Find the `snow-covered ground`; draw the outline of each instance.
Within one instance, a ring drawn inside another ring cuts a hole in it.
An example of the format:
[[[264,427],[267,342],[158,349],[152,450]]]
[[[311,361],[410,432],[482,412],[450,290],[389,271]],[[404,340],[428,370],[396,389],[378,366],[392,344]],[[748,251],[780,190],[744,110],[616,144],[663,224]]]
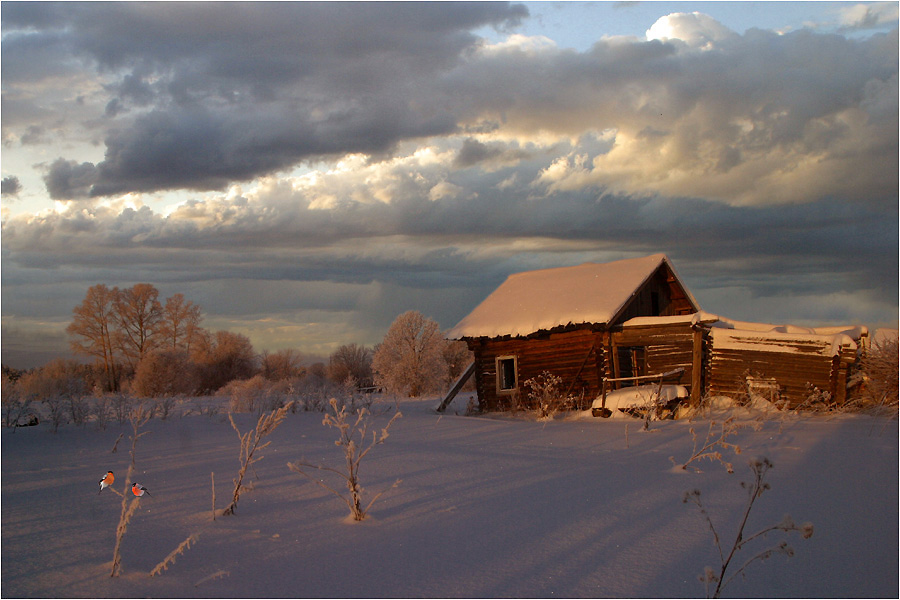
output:
[[[238,466],[238,437],[222,414],[151,420],[137,446],[137,480],[154,495],[143,499],[122,543],[122,577],[109,577],[121,499],[108,490],[98,495],[98,480],[110,468],[120,476],[114,487],[122,486],[129,459],[129,428],[115,423],[104,431],[68,425],[54,436],[46,425],[2,432],[2,596],[13,597],[694,597],[706,594],[698,576],[705,566],[719,564],[711,534],[696,506],[681,502],[685,491],[697,489],[729,549],[747,498],[739,482],[752,480],[746,459],[765,455],[775,464],[768,477],[771,487],[754,506],[747,532],[778,522],[785,513],[814,524],[816,534],[806,541],[794,533],[771,536],[771,544],[787,539],[796,553],[756,563],[723,592],[732,597],[898,597],[898,422],[864,416],[768,418],[754,428],[754,414],[740,413],[745,426],[731,439],[742,447],[741,455],[725,454],[736,466],[731,476],[720,463],[701,462],[702,473],[675,470],[669,456],[684,462],[693,449],[691,426],[705,434],[709,421],[662,421],[643,433],[639,420],[591,418],[587,413],[549,422],[504,416],[468,417],[452,415],[461,397],[443,417],[432,412],[437,400],[399,402],[403,417],[393,424],[390,437],[364,459],[360,478],[371,495],[401,478],[402,483],[377,500],[365,522],[349,522],[347,506],[321,487],[289,470],[285,463],[299,459],[341,467],[335,430],[323,426],[321,413],[290,413],[255,466],[254,489],[241,497],[235,516],[211,518],[211,472],[215,473],[218,509],[227,505]],[[191,533],[200,539],[160,576],[149,578],[148,572]],[[234,415],[243,432],[256,423],[253,415]],[[110,451],[123,431],[117,454]]]

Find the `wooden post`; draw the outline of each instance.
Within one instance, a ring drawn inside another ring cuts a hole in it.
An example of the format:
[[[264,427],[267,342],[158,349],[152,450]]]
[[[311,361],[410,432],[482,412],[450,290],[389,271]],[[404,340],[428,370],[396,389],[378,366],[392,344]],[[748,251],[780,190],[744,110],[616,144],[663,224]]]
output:
[[[694,330],[693,335],[692,358],[691,391],[690,401],[693,407],[699,406],[703,393],[702,384],[703,386],[703,332],[702,327],[698,325]]]

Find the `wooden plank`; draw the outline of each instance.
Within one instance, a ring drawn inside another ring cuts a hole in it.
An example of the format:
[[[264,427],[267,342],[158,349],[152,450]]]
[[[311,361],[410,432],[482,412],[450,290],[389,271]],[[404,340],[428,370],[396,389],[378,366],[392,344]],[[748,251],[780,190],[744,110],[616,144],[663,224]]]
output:
[[[460,390],[472,375],[475,371],[476,361],[472,361],[453,385],[437,409],[437,412],[442,413],[457,395]]]
[[[691,361],[692,365],[691,376],[691,388],[690,401],[692,406],[699,406],[703,392],[702,386],[703,358],[703,331],[699,328],[693,331]]]

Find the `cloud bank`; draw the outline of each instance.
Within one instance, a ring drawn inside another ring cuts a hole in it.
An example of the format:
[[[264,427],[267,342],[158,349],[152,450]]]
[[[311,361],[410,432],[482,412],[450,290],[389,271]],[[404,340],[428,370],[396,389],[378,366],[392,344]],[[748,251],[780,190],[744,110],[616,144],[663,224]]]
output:
[[[21,319],[66,318],[90,284],[148,281],[195,298],[215,318],[283,346],[303,335],[321,352],[336,342],[374,343],[403,309],[420,309],[450,327],[512,271],[667,252],[705,309],[737,318],[897,323],[898,29],[860,39],[805,30],[782,34],[755,28],[739,35],[702,13],[671,13],[650,24],[645,37],[602,37],[585,53],[562,49],[547,38],[511,34],[493,45],[471,32],[486,25],[510,32],[529,15],[522,5],[499,3],[54,4],[3,3],[4,151],[40,146],[50,158],[39,165],[47,197],[58,201],[57,211],[3,215],[3,313]],[[866,14],[847,11],[846,24],[896,20],[883,7]],[[79,147],[102,150],[102,159],[87,159]],[[51,290],[44,302],[30,302],[36,290]]]

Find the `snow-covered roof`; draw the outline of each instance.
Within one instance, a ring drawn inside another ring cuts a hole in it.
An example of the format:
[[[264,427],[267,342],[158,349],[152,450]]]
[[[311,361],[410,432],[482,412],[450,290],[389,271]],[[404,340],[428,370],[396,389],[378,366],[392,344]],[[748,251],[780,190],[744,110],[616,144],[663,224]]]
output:
[[[683,324],[693,326],[701,323],[709,327],[716,348],[723,348],[788,353],[817,353],[824,356],[833,356],[841,353],[842,348],[857,348],[856,340],[868,334],[866,326],[852,326],[805,327],[787,324],[778,324],[738,321],[701,311],[689,315],[649,317],[638,317],[627,320],[622,325],[626,328]]]
[[[672,268],[665,254],[655,254],[650,256],[607,263],[587,263],[577,266],[546,269],[513,274],[468,315],[446,334],[449,339],[472,337],[526,336],[541,330],[550,330],[556,327],[583,323],[600,324],[609,323],[621,310],[641,286],[665,263]],[[696,302],[685,289],[691,303],[696,306]]]

